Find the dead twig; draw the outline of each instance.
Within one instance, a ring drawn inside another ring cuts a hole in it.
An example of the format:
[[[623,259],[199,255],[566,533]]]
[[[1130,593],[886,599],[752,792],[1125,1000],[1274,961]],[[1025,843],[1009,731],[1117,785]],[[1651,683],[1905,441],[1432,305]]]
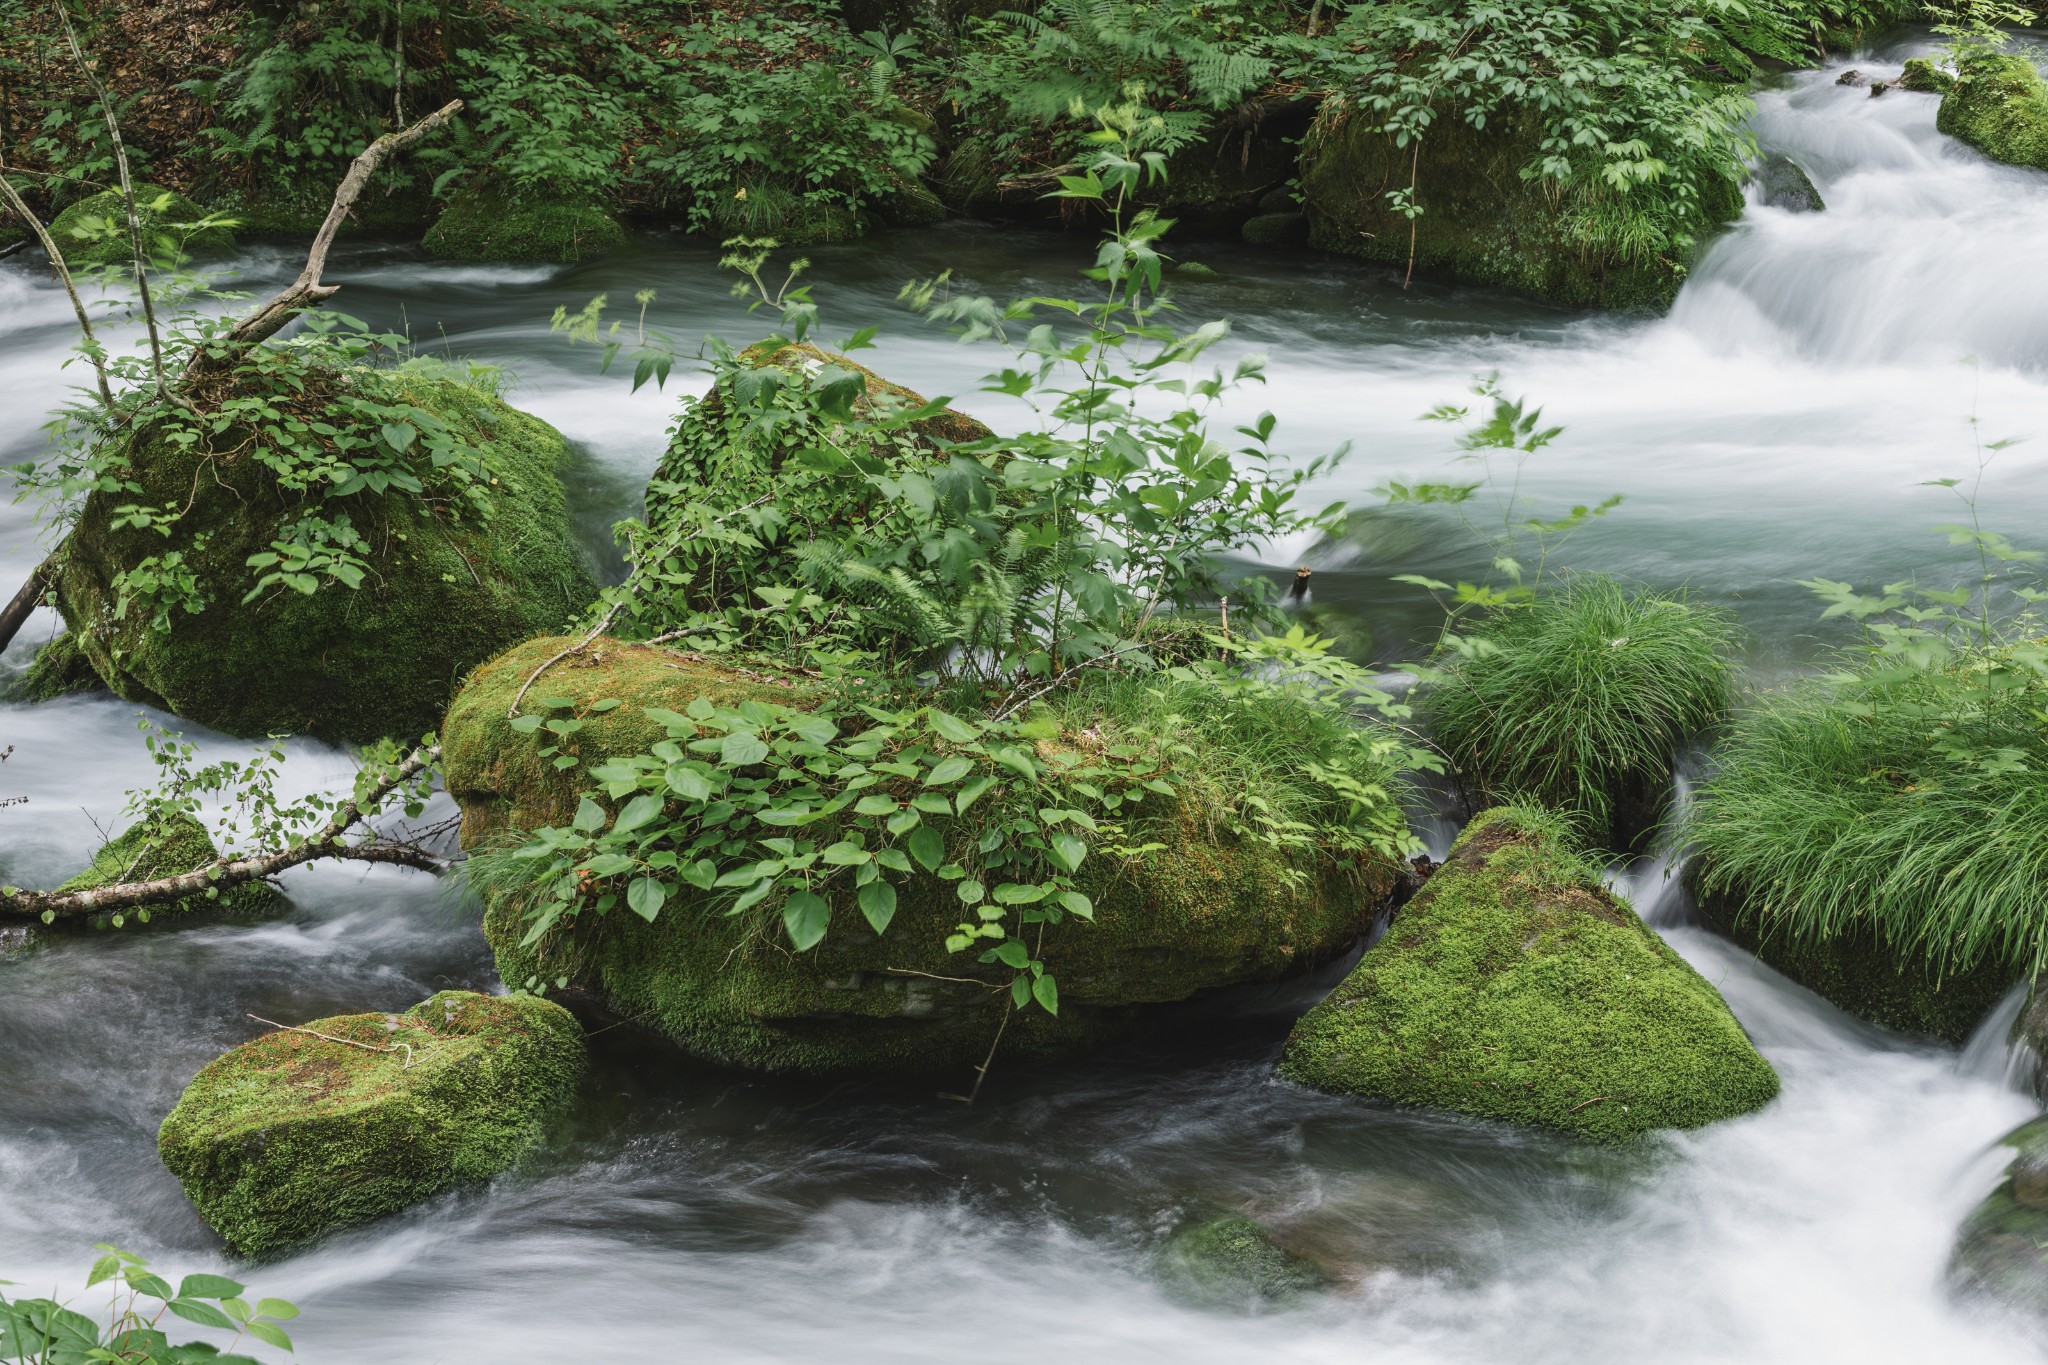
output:
[[[378,1046],[323,1033],[300,1026],[283,1025],[251,1013],[245,1016],[279,1030],[306,1034],[327,1041],[382,1054],[404,1051],[407,1059],[400,1070],[409,1070],[414,1060],[412,1047],[408,1044],[396,1043],[386,1046]]]

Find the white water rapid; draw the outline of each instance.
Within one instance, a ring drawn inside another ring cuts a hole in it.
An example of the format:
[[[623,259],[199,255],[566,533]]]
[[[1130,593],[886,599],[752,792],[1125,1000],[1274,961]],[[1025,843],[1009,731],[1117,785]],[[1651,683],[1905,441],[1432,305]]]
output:
[[[1078,1065],[999,1072],[975,1109],[932,1101],[929,1088],[763,1081],[691,1067],[621,1029],[602,1037],[576,1125],[524,1168],[278,1264],[238,1270],[258,1291],[300,1301],[300,1359],[327,1365],[676,1360],[714,1365],[1335,1362],[1386,1365],[2021,1365],[2044,1357],[2036,1329],[1948,1296],[1942,1277],[1958,1223],[1995,1180],[1994,1141],[2038,1108],[2006,1081],[2000,1016],[1963,1055],[1859,1025],[1692,923],[1656,860],[1621,880],[1649,918],[1722,992],[1784,1079],[1783,1097],[1757,1115],[1621,1153],[1307,1094],[1270,1078],[1279,1040],[1318,982],[1192,1011]],[[1572,563],[1693,588],[1741,613],[1763,675],[1811,657],[1818,613],[1796,579],[1945,575],[1954,495],[1918,483],[1975,468],[1973,433],[2037,437],[1996,457],[1983,488],[1986,523],[2036,545],[2048,512],[2048,175],[1996,167],[1935,133],[1932,97],[1835,86],[1842,62],[1759,95],[1758,135],[1808,169],[1828,206],[1812,216],[1758,206],[1714,246],[1666,319],[1590,318],[1470,290],[1417,285],[1337,258],[1188,247],[1222,274],[1184,289],[1190,316],[1230,315],[1241,344],[1271,349],[1272,381],[1255,399],[1280,415],[1288,448],[1312,453],[1349,439],[1359,452],[1320,492],[1367,504],[1373,484],[1447,469],[1445,431],[1413,419],[1491,369],[1569,430],[1530,464],[1526,484],[1557,504],[1629,496],[1571,546]],[[293,911],[271,922],[70,937],[0,964],[0,1279],[77,1293],[95,1241],[127,1245],[173,1273],[230,1267],[154,1156],[154,1129],[196,1068],[270,1019],[406,1006],[438,988],[492,983],[473,908],[400,871],[293,873]],[[336,263],[349,310],[512,368],[515,401],[559,425],[587,451],[571,494],[588,540],[635,507],[675,395],[627,390],[546,332],[552,308],[657,284],[656,322],[677,334],[748,332],[703,249],[650,240],[637,254],[563,271],[437,266],[398,246],[352,245]],[[0,880],[46,885],[82,866],[146,769],[127,704],[95,697],[0,710],[0,794],[31,798],[5,811]],[[1086,250],[1075,241],[957,226],[812,253],[832,335],[884,317],[900,282],[949,265],[968,289],[1059,292]],[[1351,1271],[1341,1289],[1299,1309],[1242,1317],[1177,1301],[1154,1273],[1163,1232],[1198,1203],[1243,1209]],[[1480,574],[1485,557],[1461,537],[1376,524],[1320,562],[1316,599],[1364,618],[1391,664],[1422,608],[1394,573]],[[63,300],[20,258],[0,268],[0,457],[33,458],[67,341]],[[901,322],[871,362],[894,378],[1002,418],[974,381],[999,362]],[[0,507],[0,584],[10,591],[39,555],[24,509]],[[346,770],[344,755],[298,742],[293,776],[309,786]],[[264,247],[244,261],[253,282],[289,272],[284,251]],[[1869,74],[1894,73],[1909,44],[1854,59]],[[18,667],[52,627],[41,618],[7,656]],[[209,755],[243,747],[202,735]]]

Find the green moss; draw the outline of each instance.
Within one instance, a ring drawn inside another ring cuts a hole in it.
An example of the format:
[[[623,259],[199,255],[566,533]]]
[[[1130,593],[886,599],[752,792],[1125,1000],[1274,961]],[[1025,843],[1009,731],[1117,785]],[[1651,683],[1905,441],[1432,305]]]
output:
[[[800,193],[776,182],[762,182],[748,185],[737,185],[708,205],[709,235],[716,239],[740,236],[772,238],[786,246],[827,244],[852,240],[862,236],[867,226],[864,216],[841,200]]]
[[[1204,1302],[1245,1307],[1288,1302],[1326,1287],[1329,1278],[1319,1265],[1278,1245],[1264,1227],[1244,1216],[1226,1216],[1195,1224],[1178,1233],[1166,1249],[1165,1267],[1169,1281],[1188,1296]]]
[[[1973,146],[1996,161],[2048,170],[2048,85],[2030,59],[2023,54],[1970,51],[1959,58],[1954,84],[1944,96],[1937,115],[1937,129]]]
[[[236,232],[246,235],[310,236],[322,225],[333,201],[331,185],[304,182],[295,184],[226,185],[202,190],[215,211],[234,220]],[[372,178],[338,229],[340,236],[386,232],[417,231],[434,219],[435,205],[425,186],[398,181],[386,172]]]
[[[509,986],[566,977],[708,1060],[769,1070],[927,1070],[979,1063],[1002,1026],[1004,998],[973,977],[986,969],[944,951],[943,936],[961,915],[950,884],[927,879],[905,885],[888,934],[875,936],[849,904],[835,907],[832,930],[817,950],[795,956],[766,912],[731,918],[690,900],[673,902],[652,925],[626,914],[585,918],[529,948],[521,945],[527,927],[517,897],[487,894],[485,931]],[[1184,999],[1205,989],[1270,978],[1343,948],[1371,922],[1393,881],[1386,864],[1332,859],[1304,869],[1302,859],[1212,833],[1198,811],[1158,810],[1138,837],[1167,844],[1163,851],[1123,861],[1103,852],[1085,862],[1080,885],[1095,902],[1097,924],[1070,921],[1047,931],[1042,954],[1061,985],[1061,1013],[1018,1012],[1001,1035],[1007,1054],[1049,1055],[1090,1045],[1129,1023],[1133,1006]],[[443,732],[448,789],[463,808],[463,844],[472,851],[501,845],[507,834],[569,821],[581,783],[555,769],[531,736],[516,734],[506,719],[512,697],[534,669],[571,640],[533,640],[478,669],[453,702]],[[603,640],[536,683],[536,694],[572,699],[586,724],[573,740],[586,765],[646,749],[667,733],[642,713],[648,705],[680,711],[699,695],[729,706],[751,698],[801,704],[806,688],[768,674],[643,646]],[[1199,771],[1205,761],[1199,751],[1176,766]],[[625,703],[603,713],[588,708],[612,697]],[[1045,744],[1100,742],[1071,737]]]
[[[1933,60],[1925,58],[1912,58],[1905,61],[1902,75],[1898,83],[1901,88],[1912,91],[1928,93],[1946,94],[1955,84],[1955,77],[1937,65]]]
[[[1897,1032],[1930,1036],[1960,1045],[2021,976],[2021,963],[1994,959],[1963,970],[1946,972],[1886,945],[1868,928],[1855,929],[1821,941],[1787,934],[1773,914],[1752,912],[1740,894],[1708,876],[1698,858],[1687,867],[1686,882],[1693,890],[1702,915],[1715,930],[1751,952],[1760,961],[1851,1014]]]
[[[101,848],[88,867],[56,888],[59,893],[88,890],[118,883],[147,880],[194,871],[217,861],[220,853],[203,826],[189,814],[139,821]],[[130,909],[123,918],[136,918],[145,913],[151,921],[168,916],[199,914],[253,917],[271,913],[285,905],[285,897],[267,882],[253,881],[233,886],[212,896],[196,895],[140,912]],[[111,914],[91,917],[93,927],[107,927],[113,918]]]
[[[105,686],[71,635],[66,633],[57,636],[39,649],[28,669],[10,683],[0,695],[5,700],[19,702],[42,702],[65,696],[100,690]]]
[[[2000,1143],[2016,1152],[1997,1188],[1965,1219],[1949,1269],[1951,1281],[1964,1294],[1991,1298],[2037,1314],[2048,1313],[2048,1175],[2048,1118],[2034,1119],[2008,1135]]]
[[[549,203],[534,204],[508,203],[493,195],[479,194],[460,197],[449,205],[425,235],[422,245],[429,255],[451,259],[570,263],[617,251],[625,245],[625,233],[616,220],[596,205]]]
[[[299,513],[282,502],[269,468],[240,454],[248,433],[230,429],[198,448],[179,447],[148,427],[131,435],[126,453],[141,492],[91,495],[65,548],[57,600],[82,651],[116,693],[235,735],[307,733],[344,742],[417,735],[433,728],[462,674],[511,642],[565,623],[595,594],[571,542],[559,469],[569,457],[567,442],[552,427],[455,378],[404,370],[342,373],[341,382],[386,384],[392,397],[432,413],[480,451],[497,478],[491,515],[448,518],[415,494],[363,492],[338,502],[377,551],[370,575],[358,590],[330,583],[311,596],[280,589],[242,606],[256,575],[246,561],[269,547]],[[118,576],[149,556],[173,550],[189,555],[209,602],[198,615],[172,610],[167,630],[154,630],[146,608],[118,615]],[[112,528],[118,503],[183,504],[192,508],[169,540],[152,531]]]
[[[1484,813],[1469,825],[1442,866],[1339,988],[1298,1022],[1282,1054],[1281,1076],[1316,1089],[1557,1130],[1596,1142],[1620,1142],[1663,1127],[1690,1128],[1755,1110],[1777,1095],[1778,1080],[1715,990],[1600,884],[1596,871],[1567,853],[1553,819],[1518,807]]]
[[[123,263],[131,261],[132,253],[123,198],[118,190],[107,190],[68,206],[49,225],[50,234],[72,267]],[[138,184],[134,186],[136,208],[146,248],[154,249],[168,240],[188,255],[233,250],[234,234],[225,227],[193,228],[206,213],[181,195],[154,185]]]
[[[1412,222],[1414,271],[1422,276],[1495,286],[1569,305],[1660,309],[1669,305],[1684,279],[1694,247],[1658,227],[1643,210],[1581,189],[1558,193],[1553,182],[1524,180],[1520,173],[1538,150],[1533,133],[1497,123],[1479,131],[1456,119],[1439,119],[1416,152],[1371,129],[1369,120],[1338,110],[1321,118],[1303,147],[1302,192],[1313,246],[1405,267],[1411,256],[1411,222],[1392,207],[1386,193],[1414,181],[1423,214]],[[1742,211],[1740,188],[1731,181],[1718,183],[1683,228],[1686,234],[1701,241]]]
[[[455,1186],[485,1180],[510,1167],[544,1136],[547,1123],[566,1106],[583,1063],[582,1029],[561,1006],[530,996],[496,997],[447,990],[400,1015],[358,1014],[312,1021],[302,1031],[278,1030],[234,1049],[201,1069],[161,1127],[158,1151],[201,1214],[236,1253],[260,1258],[298,1247],[332,1231],[383,1217]]]

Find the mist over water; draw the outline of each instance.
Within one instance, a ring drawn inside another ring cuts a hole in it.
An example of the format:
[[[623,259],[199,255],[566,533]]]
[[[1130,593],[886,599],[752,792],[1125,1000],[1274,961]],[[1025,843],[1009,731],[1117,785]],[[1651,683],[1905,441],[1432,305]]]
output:
[[[380,1365],[499,1360],[1299,1362],[1781,1365],[2039,1361],[2044,1347],[2026,1326],[1948,1299],[1941,1278],[1957,1225],[2003,1164],[1991,1144],[2036,1109],[2007,1080],[2001,1011],[1963,1053],[1893,1037],[1854,1021],[1696,925],[1663,857],[1618,874],[1617,885],[1724,995],[1784,1079],[1783,1097],[1758,1115],[1615,1154],[1444,1116],[1387,1111],[1300,1091],[1270,1078],[1287,1024],[1343,971],[1185,1008],[1090,1060],[1054,1069],[1001,1068],[974,1109],[933,1099],[930,1086],[760,1080],[696,1067],[622,1029],[600,1035],[577,1121],[520,1170],[245,1276],[259,1291],[299,1300],[302,1359]],[[1973,432],[2038,438],[1999,455],[1983,486],[1986,521],[2026,544],[2048,520],[2048,176],[1991,165],[1933,131],[1933,97],[1834,86],[1842,62],[1759,94],[1758,139],[1806,168],[1829,206],[1808,216],[1755,205],[1709,252],[1668,318],[1590,317],[1472,290],[1416,285],[1362,263],[1189,242],[1181,250],[1222,273],[1182,287],[1188,316],[1230,315],[1239,345],[1271,352],[1271,381],[1246,404],[1279,413],[1285,446],[1308,456],[1350,440],[1357,453],[1316,492],[1366,505],[1378,482],[1446,472],[1448,433],[1415,418],[1490,370],[1569,430],[1529,464],[1524,485],[1564,506],[1621,491],[1628,501],[1573,542],[1570,561],[1730,602],[1754,634],[1761,673],[1802,666],[1825,639],[1798,578],[1946,578],[1949,495],[1916,483],[1974,468]],[[75,1290],[94,1241],[116,1241],[182,1273],[226,1264],[154,1154],[154,1129],[197,1067],[272,1019],[408,1006],[439,988],[493,983],[473,905],[390,869],[310,868],[287,877],[294,909],[269,922],[62,938],[0,963],[0,1279]],[[441,265],[398,246],[353,243],[336,259],[337,307],[515,373],[513,399],[581,443],[570,485],[581,531],[597,552],[610,522],[635,511],[679,388],[635,394],[547,330],[552,309],[657,287],[651,321],[679,337],[756,332],[703,248],[651,237],[621,259],[562,269]],[[894,318],[868,364],[1004,425],[1020,414],[976,389],[997,355],[959,347],[893,308],[899,284],[952,266],[957,290],[1065,293],[1089,249],[1080,241],[956,225],[812,252],[829,338]],[[47,885],[82,866],[147,770],[129,705],[103,697],[0,709],[0,796],[10,795],[0,880]],[[1183,1303],[1155,1273],[1161,1240],[1190,1211],[1242,1209],[1344,1273],[1339,1290],[1299,1309],[1245,1317]],[[1476,576],[1485,555],[1451,527],[1371,519],[1353,542],[1317,548],[1316,600],[1364,618],[1389,663],[1426,617],[1399,573]],[[62,396],[69,311],[60,294],[18,259],[0,268],[0,458],[33,458],[45,410]],[[0,507],[0,580],[10,592],[40,554],[23,508]],[[291,781],[309,789],[348,772],[344,754],[294,740]],[[258,293],[297,268],[290,249],[257,247],[237,266]],[[1901,45],[1852,63],[1882,78],[1915,49]],[[17,666],[54,627],[45,614],[7,656]],[[247,746],[200,735],[210,757]]]

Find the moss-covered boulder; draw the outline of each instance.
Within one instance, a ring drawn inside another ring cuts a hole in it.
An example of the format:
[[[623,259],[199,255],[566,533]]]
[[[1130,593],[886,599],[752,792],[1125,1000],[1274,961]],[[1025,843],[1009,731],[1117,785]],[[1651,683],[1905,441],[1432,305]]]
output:
[[[1853,1015],[1896,1032],[1929,1036],[1960,1045],[2022,975],[2022,965],[2015,961],[1993,959],[1963,970],[1944,970],[1884,943],[1869,927],[1853,927],[1822,941],[1790,930],[1790,913],[1748,901],[1739,891],[1710,876],[1704,859],[1689,862],[1683,878],[1708,926],[1754,954],[1759,961]]]
[[[1742,196],[1734,181],[1716,182],[1683,223],[1663,223],[1645,212],[1645,205],[1582,186],[1559,192],[1555,181],[1524,179],[1520,172],[1538,156],[1534,130],[1496,121],[1479,130],[1453,117],[1433,123],[1419,148],[1398,145],[1353,109],[1327,104],[1303,146],[1301,185],[1312,245],[1405,268],[1411,259],[1421,277],[1494,286],[1565,304],[1606,308],[1664,308],[1676,295],[1697,244],[1741,212]],[[1412,183],[1423,214],[1412,221],[1394,207],[1386,192]]]
[[[511,1167],[536,1144],[569,1100],[583,1064],[582,1029],[561,1006],[532,996],[497,997],[447,990],[401,1014],[368,1013],[327,1018],[263,1035],[209,1063],[193,1080],[159,1130],[159,1154],[210,1226],[239,1254],[260,1258],[296,1248],[333,1231],[388,1215],[453,1187],[485,1180]]]
[[[144,818],[101,847],[89,866],[55,889],[61,893],[184,874],[214,864],[220,852],[198,820],[188,814]],[[145,921],[202,913],[238,917],[254,917],[270,913],[284,906],[285,897],[267,882],[249,881],[210,894],[195,894],[170,903],[125,911],[118,918]],[[91,916],[95,928],[116,922],[115,914]]]
[[[1753,170],[1761,201],[1766,206],[1781,208],[1794,213],[1825,211],[1825,202],[1805,170],[1788,157],[1781,154],[1770,154]]]
[[[569,457],[569,446],[555,429],[457,377],[409,369],[345,369],[317,377],[331,391],[393,415],[360,435],[387,443],[432,419],[451,435],[472,481],[458,491],[431,461],[425,435],[386,455],[428,491],[366,488],[342,498],[283,488],[261,432],[238,420],[219,429],[151,423],[130,432],[118,454],[133,488],[91,494],[64,548],[56,598],[80,650],[115,693],[238,736],[306,732],[339,742],[415,736],[433,728],[462,675],[512,642],[564,624],[585,606],[596,592],[572,543],[559,471]],[[304,575],[310,593],[280,581],[264,586],[251,560],[302,534],[309,516],[336,527],[345,517],[362,565],[360,586]],[[130,503],[184,509],[167,536],[124,521]]]
[[[570,263],[617,251],[626,244],[624,229],[607,212],[594,204],[509,202],[489,193],[472,193],[451,202],[426,233],[421,246],[430,255],[447,259],[555,263]]]
[[[508,986],[565,979],[710,1061],[773,1071],[930,1070],[980,1063],[999,1033],[1006,1054],[1050,1055],[1090,1045],[1128,1024],[1140,1005],[1181,1000],[1207,989],[1272,978],[1344,948],[1373,921],[1393,884],[1394,868],[1386,862],[1347,856],[1310,860],[1218,831],[1203,808],[1147,799],[1147,816],[1123,837],[1164,846],[1126,859],[1100,849],[1084,862],[1077,884],[1094,901],[1094,925],[1071,919],[1046,931],[1041,955],[1060,983],[1060,1012],[1018,1011],[1004,1025],[1005,982],[943,946],[962,909],[951,882],[907,878],[886,934],[876,935],[845,905],[819,947],[793,954],[765,906],[734,916],[687,897],[671,901],[651,924],[629,914],[582,915],[531,944],[520,898],[487,890],[486,933]],[[463,809],[463,847],[486,851],[537,827],[570,823],[588,779],[558,769],[540,736],[516,732],[506,717],[514,695],[541,664],[573,642],[567,637],[530,641],[477,670],[452,705],[442,732],[448,789]],[[669,734],[644,708],[684,711],[699,696],[728,707],[758,700],[801,706],[813,683],[671,651],[602,639],[541,676],[528,695],[582,721],[569,746],[586,767],[649,750]],[[1075,733],[1041,741],[1047,755],[1104,742]],[[1175,759],[1184,789],[1206,760],[1199,751]]]
[[[1602,886],[1595,870],[1568,852],[1553,819],[1523,809],[1502,807],[1474,818],[1439,869],[1339,988],[1301,1019],[1289,1036],[1280,1066],[1282,1077],[1325,1091],[1557,1130],[1596,1142],[1619,1142],[1662,1128],[1692,1128],[1755,1110],[1776,1096],[1779,1081],[1715,990]]]
[[[38,649],[29,667],[0,690],[0,699],[18,702],[38,702],[104,689],[105,685],[71,635],[63,632]]]
[[[131,260],[132,250],[123,195],[115,188],[70,204],[50,222],[49,231],[71,267],[121,263]],[[159,252],[169,247],[193,255],[233,250],[233,231],[223,226],[199,227],[207,214],[183,196],[154,185],[136,184],[133,193],[146,251]]]
[[[1912,58],[1905,61],[1903,72],[1897,84],[1903,89],[1923,93],[1946,94],[1954,85],[1955,77],[1929,58]]]
[[[203,187],[203,195],[216,212],[234,221],[236,232],[243,236],[266,235],[310,236],[320,228],[332,205],[332,186],[324,182],[302,181],[290,183],[225,183]],[[342,237],[367,233],[418,232],[433,222],[438,210],[423,178],[410,180],[390,172],[388,168],[370,180],[337,230]]]
[[[1285,1305],[1328,1286],[1330,1278],[1319,1264],[1282,1247],[1262,1225],[1244,1216],[1227,1215],[1193,1223],[1176,1234],[1165,1250],[1163,1266],[1168,1284],[1185,1297],[1214,1306],[1248,1309]]]
[[[2016,1308],[2048,1316],[2048,1174],[2048,1116],[2030,1121],[2002,1139],[2000,1145],[2015,1152],[1996,1189],[1970,1213],[1961,1230],[1949,1269],[1952,1286],[1965,1295],[1990,1298]]]
[[[1972,50],[1959,58],[1954,82],[1943,97],[1937,116],[1937,129],[1972,146],[1995,160],[2048,170],[2048,83],[2026,55]]]

